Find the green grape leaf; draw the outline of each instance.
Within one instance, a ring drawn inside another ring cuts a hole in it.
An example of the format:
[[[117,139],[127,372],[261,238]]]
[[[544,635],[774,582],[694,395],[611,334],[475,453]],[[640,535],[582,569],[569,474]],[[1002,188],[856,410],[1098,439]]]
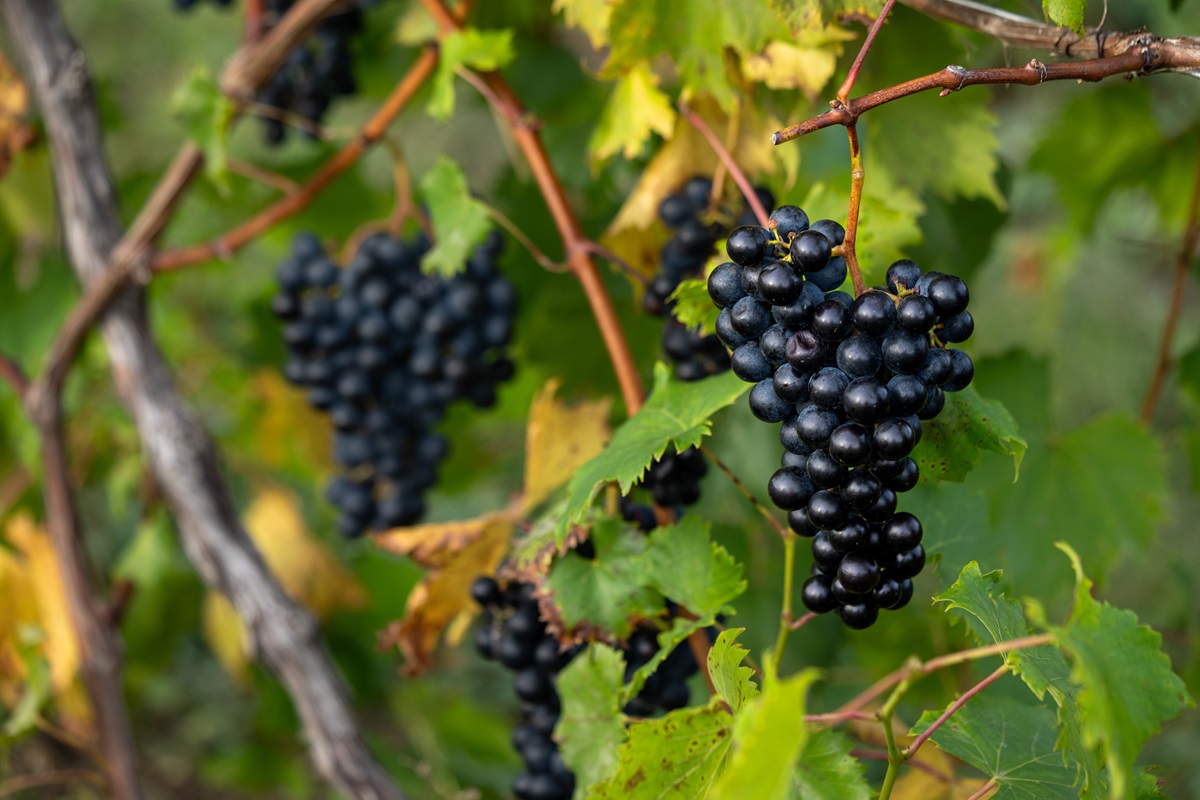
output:
[[[745,657],[749,654],[749,650],[736,642],[737,637],[746,629],[736,628],[723,631],[709,650],[707,668],[713,684],[718,694],[735,714],[759,694],[758,686],[751,680],[755,672],[750,667],[742,666]]]
[[[1056,726],[1053,713],[1043,706],[1029,705],[996,693],[985,693],[958,710],[950,720],[935,731],[931,738],[939,748],[972,765],[997,781],[999,788],[992,800],[1077,800],[1080,796],[1074,769],[1064,764],[1061,754],[1055,750]],[[914,734],[924,732],[941,714],[933,710],[925,712],[913,729]]]
[[[1075,606],[1065,626],[1055,632],[1061,646],[1072,662],[1071,680],[1081,687],[1079,698],[1085,743],[1100,746],[1105,755],[1112,798],[1123,798],[1132,779],[1134,762],[1146,741],[1159,730],[1163,721],[1173,718],[1192,701],[1182,680],[1172,671],[1169,657],[1161,651],[1162,637],[1156,631],[1139,623],[1134,612],[1115,608],[1092,597],[1093,582],[1084,574],[1080,557],[1065,544],[1059,544],[1070,559],[1076,575]]]
[[[701,707],[676,710],[661,718],[635,722],[628,727],[628,739],[618,748],[619,764],[617,770],[605,781],[592,787],[587,796],[601,800],[647,800],[671,797],[705,797],[731,748],[733,719],[717,702]]]
[[[30,625],[21,625],[16,632],[15,641],[17,654],[25,669],[25,674],[20,696],[13,705],[0,730],[0,743],[5,738],[16,738],[36,728],[43,706],[53,697],[54,689],[50,664],[43,653],[44,632],[40,628]]]
[[[653,133],[669,139],[674,130],[676,115],[669,96],[658,88],[659,78],[646,63],[634,67],[617,82],[605,105],[588,146],[592,167],[597,168],[619,152],[626,159],[638,158],[644,153]]]
[[[829,729],[811,731],[793,774],[794,796],[800,800],[868,800],[876,795],[864,777],[865,765],[851,755],[852,744],[843,733]]]
[[[482,31],[472,28],[467,28],[449,34],[442,39],[437,69],[432,81],[432,90],[426,111],[436,119],[447,120],[454,112],[454,79],[456,71],[462,66],[482,71],[494,71],[510,63],[514,59],[513,30]]]
[[[562,13],[567,26],[577,27],[585,31],[594,49],[599,50],[608,44],[609,22],[614,4],[606,0],[554,0],[552,8],[555,13]]]
[[[898,184],[917,193],[927,188],[945,200],[983,198],[1002,210],[1007,204],[995,180],[999,164],[996,130],[998,121],[986,93],[956,95],[951,99],[929,93],[913,98],[919,110],[882,106],[880,120],[870,129],[868,146],[878,164],[885,165]]]
[[[640,693],[647,679],[653,675],[670,654],[693,633],[715,623],[715,617],[710,616],[693,619],[686,619],[682,617],[673,617],[671,626],[658,634],[657,641],[659,648],[648,662],[637,669],[628,683],[621,689],[620,700],[622,706],[630,701]]]
[[[567,666],[558,677],[557,686],[562,702],[562,712],[554,733],[564,760],[576,777],[579,797],[588,787],[605,779],[615,772],[618,764],[618,749],[625,736],[623,719],[618,706],[618,693],[623,682],[624,660],[620,652],[604,644],[593,644]]]
[[[234,116],[234,105],[222,92],[207,68],[198,66],[172,94],[170,105],[171,114],[182,124],[188,137],[204,154],[205,172],[223,197],[230,194],[228,160],[228,141],[230,126]]]
[[[962,482],[981,459],[981,452],[985,450],[1012,457],[1014,461],[1014,481],[1018,475],[1028,445],[1019,433],[1017,424],[1011,413],[997,400],[984,398],[971,386],[963,391],[946,393],[944,410],[936,418],[925,423],[921,440],[913,455],[918,464],[922,479]]]
[[[740,54],[758,53],[769,40],[779,19],[765,0],[748,0],[735,4],[714,0],[692,0],[684,11],[672,0],[640,0],[619,3],[612,9],[609,34],[611,50],[602,75],[609,78],[623,74],[636,65],[662,54],[668,55],[674,60],[685,95],[711,95],[727,112],[736,108],[738,99],[728,74],[724,58],[726,48]]]
[[[711,430],[711,416],[737,400],[750,387],[730,372],[695,382],[674,381],[667,366],[661,363],[656,364],[654,387],[645,405],[616,431],[605,450],[579,468],[569,484],[567,508],[561,517],[556,535],[559,542],[563,541],[572,525],[579,522],[604,484],[616,481],[624,494],[642,477],[646,469],[673,444],[679,450],[698,445]]]
[[[803,716],[808,687],[817,679],[817,671],[812,668],[780,680],[772,673],[769,660],[761,694],[744,705],[736,717],[733,749],[727,766],[712,789],[711,796],[717,798],[736,797],[740,800],[784,800],[789,793],[795,766],[808,738],[809,730]]]
[[[1048,692],[1059,707],[1058,716],[1060,731],[1058,746],[1082,775],[1082,786],[1093,788],[1100,785],[1100,765],[1094,748],[1086,743],[1077,689],[1069,681],[1070,667],[1059,649],[1051,644],[1005,652],[1002,657],[1040,701]],[[977,563],[972,561],[964,567],[959,577],[951,587],[934,598],[935,603],[945,603],[947,612],[957,609],[966,613],[962,616],[979,644],[986,645],[1023,638],[1032,634],[1018,602],[996,592],[1001,576],[1000,570],[982,574]]]
[[[1068,28],[1081,37],[1084,35],[1084,12],[1086,5],[1086,0],[1043,0],[1043,11],[1046,17],[1056,24]]]
[[[966,565],[953,585],[933,598],[935,603],[943,603],[947,612],[955,609],[965,612],[962,617],[979,643],[985,645],[1024,638],[1031,634],[1020,604],[1001,593],[996,593],[1002,574],[998,569],[982,575],[978,563],[973,561]],[[1069,670],[1067,663],[1059,651],[1050,644],[1003,653],[1004,661],[1022,678],[1040,700],[1048,689],[1058,691],[1065,683]]]
[[[1133,794],[1134,800],[1167,800],[1166,796],[1160,793],[1157,779],[1150,772],[1143,772],[1136,775],[1133,790]]]
[[[1042,446],[1031,449],[1022,463],[1023,478],[997,499],[993,513],[995,537],[1015,544],[1008,567],[1030,585],[1058,579],[1056,564],[1050,562],[1045,543],[1056,537],[1066,537],[1101,575],[1106,574],[1129,543],[1144,545],[1152,538],[1160,520],[1164,519],[1168,481],[1165,455],[1160,441],[1147,429],[1125,414],[1111,414],[1097,418],[1074,430],[1048,439]],[[1122,465],[1118,471],[1110,467],[1115,463]]]
[[[555,561],[546,579],[546,588],[552,592],[565,624],[570,628],[586,624],[598,627],[624,639],[630,632],[634,615],[650,615],[661,609],[661,595],[651,589],[644,556],[645,540],[640,537],[628,535],[620,521],[606,518],[597,522],[590,530],[596,553],[594,558],[586,559],[572,552]]]
[[[422,270],[450,277],[462,270],[473,249],[484,240],[492,227],[487,207],[472,197],[464,174],[458,164],[443,156],[423,178],[419,185],[428,206],[436,243],[422,259]]]
[[[657,529],[650,534],[644,554],[646,574],[654,588],[695,615],[707,617],[730,612],[729,603],[743,593],[747,587],[742,567],[720,544],[711,541],[709,522],[688,514],[675,524]]]
[[[716,307],[708,293],[706,279],[688,279],[680,282],[669,298],[669,302],[673,303],[672,315],[687,327],[697,327],[702,335],[713,334],[720,310]]]

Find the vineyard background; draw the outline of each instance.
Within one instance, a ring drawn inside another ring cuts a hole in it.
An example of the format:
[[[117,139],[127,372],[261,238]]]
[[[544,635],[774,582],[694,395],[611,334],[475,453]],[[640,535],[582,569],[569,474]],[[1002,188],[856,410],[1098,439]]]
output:
[[[1066,540],[1079,554],[1100,596],[1160,631],[1174,668],[1196,694],[1200,558],[1200,314],[1195,253],[1186,263],[1185,301],[1161,398],[1144,414],[1197,174],[1200,145],[1200,81],[1176,74],[1142,79],[965,89],[946,98],[928,92],[875,109],[859,122],[867,174],[859,253],[871,285],[898,256],[962,276],[971,284],[977,390],[1007,406],[1029,446],[1014,483],[1014,459],[983,451],[955,482],[924,481],[901,505],[923,519],[931,560],[910,607],[859,633],[820,618],[791,636],[783,665],[822,667],[826,680],[812,688],[810,706],[833,707],[916,652],[926,656],[971,646],[965,629],[928,603],[971,561],[1003,572],[1009,596],[1038,598],[1050,620],[1065,616],[1075,589],[1070,563],[1053,545]],[[438,651],[433,668],[418,678],[402,677],[398,651],[376,646],[424,573],[409,560],[339,536],[320,489],[331,472],[328,427],[280,377],[284,349],[270,307],[274,268],[299,230],[343,245],[367,222],[386,219],[395,205],[394,149],[376,146],[312,204],[227,259],[155,278],[147,292],[154,331],[179,384],[220,447],[223,470],[250,531],[284,586],[321,617],[323,637],[348,684],[361,729],[380,760],[412,797],[505,796],[518,762],[508,743],[514,707],[506,672],[478,658],[467,640]],[[68,452],[89,556],[97,571],[133,588],[122,617],[127,693],[147,786],[157,797],[332,797],[309,763],[287,692],[241,652],[236,618],[209,593],[189,565],[113,385],[102,341],[89,339],[67,385]],[[603,58],[546,3],[494,0],[472,11],[475,28],[514,27],[516,58],[503,71],[541,125],[541,135],[585,232],[638,262],[666,239],[662,226],[602,239],[652,162],[662,191],[717,165],[711,150],[681,117],[665,116],[675,160],[652,161],[664,137],[649,136],[644,148],[596,159],[593,136],[613,84],[596,76]],[[6,709],[0,778],[74,766],[73,756],[29,724],[29,687],[48,720],[86,738],[90,727],[77,661],[43,535],[39,441],[15,395],[0,390],[0,700]],[[128,223],[189,129],[179,109],[200,68],[216,76],[243,36],[239,9],[174,12],[166,0],[66,1],[62,9],[95,79],[107,153]],[[504,507],[522,487],[526,419],[536,394],[553,378],[572,401],[621,395],[583,294],[571,276],[545,270],[509,236],[501,264],[521,295],[513,355],[519,369],[491,411],[456,408],[441,425],[453,448],[430,500],[429,522],[467,519]],[[228,141],[229,171],[199,178],[158,245],[163,249],[211,240],[279,197],[279,188],[245,176],[244,164],[258,165],[277,184],[301,183],[369,118],[434,30],[421,4],[390,1],[369,7],[355,56],[361,92],[336,104],[325,124],[335,141],[264,146],[255,119],[236,124]],[[34,374],[81,291],[64,255],[45,138],[36,135],[0,178],[0,351]],[[818,217],[845,218],[849,185],[846,137],[834,129],[772,148],[770,132],[823,110],[858,48],[865,26],[851,17],[802,45],[818,67],[801,86],[753,85],[734,154],[753,179]],[[556,229],[512,141],[478,91],[457,80],[452,119],[427,116],[427,88],[390,129],[416,186],[444,155],[460,164],[475,195],[504,214],[554,260],[562,256]],[[865,64],[855,95],[953,65],[1019,65],[1044,53],[1003,47],[982,34],[939,23],[898,5]],[[778,541],[729,482],[711,469],[697,512],[746,569],[752,589],[737,604],[743,643],[757,654],[774,642],[779,610]],[[715,416],[711,447],[750,487],[763,487],[777,464],[775,434],[739,403]],[[1197,716],[1187,711],[1143,752],[1170,797],[1200,797]],[[1107,7],[1106,28],[1182,36],[1200,32],[1200,3],[1144,1]],[[640,288],[606,265],[603,275],[646,385],[659,352],[659,320],[640,313]],[[979,675],[948,669],[912,690],[913,709],[936,707]],[[727,130],[718,101],[697,96],[692,105],[719,130]],[[26,650],[41,647],[50,673],[31,681]],[[23,638],[18,619],[41,628],[41,644]],[[1012,678],[988,691],[1025,692]],[[1040,17],[1040,8],[1010,2],[1017,12]],[[20,71],[11,41],[3,52]]]

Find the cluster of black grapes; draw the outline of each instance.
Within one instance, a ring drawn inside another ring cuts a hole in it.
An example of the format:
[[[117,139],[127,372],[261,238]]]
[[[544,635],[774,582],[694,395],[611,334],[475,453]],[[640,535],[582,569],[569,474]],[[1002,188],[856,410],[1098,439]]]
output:
[[[362,28],[361,9],[356,5],[347,10],[322,20],[311,37],[293,49],[278,70],[259,92],[257,101],[266,106],[296,114],[316,124],[320,123],[335,97],[353,95],[357,90],[357,82],[353,72],[351,54],[351,40]],[[265,27],[270,28],[293,6],[296,0],[265,0]],[[286,138],[287,126],[283,119],[264,118],[264,139],[271,145],[280,144]]]
[[[513,731],[512,742],[524,761],[525,771],[514,780],[513,791],[518,800],[570,800],[575,790],[575,777],[565,763],[551,736],[560,716],[561,704],[555,677],[584,649],[581,644],[564,649],[542,620],[531,584],[512,582],[503,588],[493,577],[484,576],[476,579],[471,588],[472,597],[484,608],[482,623],[475,633],[475,647],[484,658],[497,661],[513,672],[513,688],[522,705],[521,723]],[[627,705],[625,713],[644,717],[660,710],[680,709],[690,701],[686,680],[698,670],[690,649],[683,645],[670,653],[636,698]],[[649,627],[637,629],[621,647],[626,657],[626,681],[659,650],[655,631]]]
[[[467,262],[463,271],[450,278],[422,274],[419,261],[430,245],[423,233],[408,241],[379,234],[363,240],[346,269],[340,269],[328,258],[316,237],[303,233],[294,240],[292,255],[276,269],[280,293],[272,300],[289,354],[283,373],[290,382],[306,388],[309,404],[328,413],[335,428],[334,455],[345,471],[327,485],[326,496],[340,511],[338,530],[348,537],[416,522],[424,513],[423,492],[436,482],[438,465],[448,452],[447,440],[433,429],[451,403],[465,397],[481,408],[495,404],[495,386],[513,375],[513,363],[500,354],[511,338],[516,304],[515,288],[495,267],[504,240],[494,230]]]
[[[685,326],[673,316],[669,297],[683,280],[702,277],[705,264],[713,253],[716,241],[730,229],[718,221],[707,225],[701,218],[708,212],[713,186],[711,179],[701,176],[689,178],[678,192],[669,195],[659,204],[659,218],[673,233],[660,251],[660,269],[646,289],[643,308],[652,315],[666,317],[662,335],[662,348],[675,366],[676,377],[685,381],[695,381],[729,370],[729,354],[715,335],[701,335],[697,329]],[[757,193],[765,208],[773,207],[774,197],[765,189],[757,189]],[[747,209],[742,211],[734,225],[750,224],[754,221],[753,212]]]
[[[805,606],[817,613],[836,611],[847,626],[860,630],[874,623],[880,609],[899,609],[912,598],[912,580],[925,564],[921,524],[913,514],[896,512],[897,495],[916,486],[919,466],[909,456],[922,434],[922,421],[934,418],[944,406],[944,392],[964,390],[975,373],[970,357],[945,345],[965,341],[973,331],[967,286],[960,278],[936,272],[924,273],[910,260],[897,261],[887,270],[887,286],[869,289],[856,299],[836,288],[846,279],[846,263],[830,251],[844,240],[844,228],[830,219],[810,223],[804,210],[785,205],[771,214],[770,227],[744,226],[731,233],[726,248],[731,261],[715,268],[708,281],[709,295],[721,309],[716,332],[731,351],[732,370],[742,379],[755,384],[749,396],[750,409],[760,420],[780,424],[779,435],[786,452],[767,489],[774,504],[788,512],[791,529],[812,539],[813,572],[801,591]]]
[[[275,74],[259,91],[257,102],[282,112],[295,114],[316,124],[320,123],[334,98],[356,94],[357,85],[352,66],[351,41],[362,29],[361,7],[374,0],[359,0],[348,9],[328,17],[320,22],[312,36],[292,50]],[[264,0],[263,28],[268,31],[295,4],[296,0]],[[268,144],[277,145],[286,139],[287,125],[283,119],[265,118],[263,122],[264,137]],[[173,0],[174,6],[181,11],[191,10],[200,0]],[[221,8],[230,7],[232,0],[210,0]]]

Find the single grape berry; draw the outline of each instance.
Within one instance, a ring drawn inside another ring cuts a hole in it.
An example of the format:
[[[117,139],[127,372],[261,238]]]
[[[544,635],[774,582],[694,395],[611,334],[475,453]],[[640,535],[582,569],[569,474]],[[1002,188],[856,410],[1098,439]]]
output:
[[[742,268],[731,262],[727,262],[716,267],[709,276],[707,286],[710,297],[719,308],[728,308],[732,306],[746,294],[742,286]]]
[[[782,467],[772,475],[768,485],[768,492],[774,504],[781,509],[788,510],[800,509],[806,506],[813,494],[814,488],[807,474],[798,468],[794,467]]]
[[[807,579],[802,587],[801,598],[806,608],[813,613],[822,614],[838,609],[839,604],[832,594],[829,579],[823,576],[816,575]]]
[[[894,515],[884,525],[882,531],[889,547],[896,551],[908,551],[912,550],[921,543],[923,531],[920,521],[912,513],[902,512]]]
[[[880,291],[869,290],[858,297],[851,307],[851,320],[854,327],[860,332],[869,336],[882,337],[895,323],[897,314],[896,307],[892,297]]]
[[[776,393],[771,379],[764,379],[756,384],[752,389],[748,399],[749,407],[754,416],[763,421],[773,423],[782,422],[788,415],[792,409],[791,403],[779,397]]]
[[[865,464],[870,456],[871,450],[871,435],[864,426],[853,422],[841,424],[831,432],[828,445],[828,450],[831,456],[839,463],[848,467],[856,467]]]
[[[768,222],[768,229],[774,231],[778,237],[785,245],[791,242],[793,238],[809,227],[809,217],[803,210],[793,205],[786,205],[778,208],[770,216]]]
[[[868,601],[852,604],[844,605],[837,609],[838,614],[846,626],[855,630],[861,630],[870,627],[878,619],[878,609]]]
[[[966,310],[969,300],[969,293],[965,282],[959,277],[952,275],[941,275],[929,283],[927,291],[922,294],[927,294],[938,314],[943,317],[949,317],[959,314]]]
[[[895,262],[887,269],[886,279],[889,290],[894,293],[914,289],[921,276],[921,269],[914,261],[903,259]]]
[[[788,305],[799,298],[802,288],[802,279],[796,273],[791,266],[783,262],[775,262],[763,268],[759,276],[758,287],[759,293],[765,302],[775,305]]]
[[[789,251],[793,265],[799,270],[805,273],[813,273],[819,271],[827,265],[831,257],[832,246],[829,240],[820,232],[809,230],[796,235],[791,241]]]

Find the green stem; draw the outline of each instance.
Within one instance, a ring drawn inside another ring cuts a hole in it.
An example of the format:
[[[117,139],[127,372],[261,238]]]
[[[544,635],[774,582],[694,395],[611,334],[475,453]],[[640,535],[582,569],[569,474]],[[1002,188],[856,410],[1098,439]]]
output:
[[[792,617],[791,602],[794,586],[795,542],[797,537],[794,533],[784,538],[784,581],[780,628],[773,655],[774,672],[778,674],[784,649],[791,627]]]

